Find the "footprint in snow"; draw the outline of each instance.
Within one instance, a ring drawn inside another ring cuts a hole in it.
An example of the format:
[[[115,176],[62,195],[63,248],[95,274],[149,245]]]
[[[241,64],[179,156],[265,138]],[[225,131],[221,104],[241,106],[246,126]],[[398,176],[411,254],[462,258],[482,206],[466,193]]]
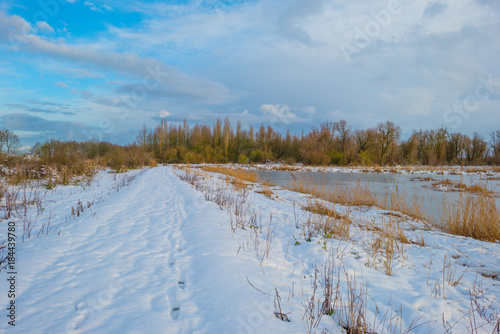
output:
[[[180,252],[182,251],[182,244],[181,240],[178,240],[176,246],[177,251]]]
[[[170,314],[172,318],[172,319],[177,320],[179,318],[180,314],[180,307],[175,307],[171,310]]]
[[[170,315],[174,320],[178,319],[180,314],[180,308],[181,306],[177,299],[176,295],[176,291],[172,287],[169,292],[168,295],[168,300],[171,307]]]
[[[168,265],[171,269],[175,264],[175,258],[173,254],[171,253],[170,252],[168,259]]]
[[[178,285],[180,289],[184,289],[186,285],[186,282],[185,277],[183,273],[182,272],[179,276],[178,281]]]

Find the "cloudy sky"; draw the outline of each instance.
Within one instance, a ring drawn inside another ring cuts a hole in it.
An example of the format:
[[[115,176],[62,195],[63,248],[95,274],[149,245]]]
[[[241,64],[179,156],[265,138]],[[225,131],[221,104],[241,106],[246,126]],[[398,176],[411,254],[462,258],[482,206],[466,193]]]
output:
[[[0,125],[16,132],[26,146],[50,138],[85,140],[93,137],[118,143],[131,143],[142,124],[152,127],[163,118],[170,122],[213,123],[216,118],[228,116],[234,122],[240,120],[244,126],[266,124],[283,131],[288,128],[297,133],[325,121],[345,120],[355,128],[369,128],[382,121],[390,120],[400,125],[406,137],[415,129],[447,128],[464,133],[480,132],[485,137],[500,126],[500,2],[496,0],[425,1],[421,0],[367,0],[345,1],[321,0],[173,0],[169,1],[77,0],[7,0],[0,2]]]

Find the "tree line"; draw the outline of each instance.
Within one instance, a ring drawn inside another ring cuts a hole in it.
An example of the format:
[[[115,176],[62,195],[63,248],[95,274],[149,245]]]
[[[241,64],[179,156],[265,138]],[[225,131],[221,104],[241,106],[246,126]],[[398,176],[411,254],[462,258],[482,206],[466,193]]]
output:
[[[59,184],[66,184],[81,176],[92,176],[98,169],[107,167],[117,172],[144,166],[155,166],[156,162],[151,153],[146,152],[135,144],[123,146],[95,140],[81,142],[50,139],[43,143],[36,143],[31,149],[31,153],[19,152],[20,144],[19,138],[10,130],[0,128],[0,176],[5,177],[12,183],[16,183],[38,179],[48,179],[47,188]],[[0,198],[2,193],[0,188]]]
[[[123,146],[94,140],[82,142],[51,140],[33,145],[30,155],[18,155],[17,151],[21,145],[19,138],[9,129],[0,129],[0,156],[3,166],[17,169],[21,175],[31,178],[30,173],[41,175],[46,174],[49,166],[61,175],[63,183],[74,175],[88,174],[97,167],[109,167],[116,171],[159,163],[260,163],[268,161],[277,161],[290,164],[297,163],[312,165],[393,165],[500,164],[500,129],[492,132],[487,140],[477,133],[470,136],[442,128],[434,130],[414,130],[409,138],[401,139],[401,128],[390,121],[379,123],[375,128],[363,129],[354,129],[344,121],[321,123],[319,127],[312,127],[310,131],[296,135],[287,130],[284,135],[270,126],[244,129],[239,121],[234,128],[227,117],[223,120],[217,119],[213,125],[197,124],[190,127],[186,121],[179,125],[162,120],[156,127],[149,129],[145,126],[140,130],[133,144]]]
[[[239,120],[235,129],[227,117],[223,120],[217,119],[213,125],[199,124],[190,127],[185,120],[180,126],[162,120],[153,130],[143,126],[136,138],[135,143],[145,151],[151,153],[158,162],[169,163],[225,163],[229,162],[246,163],[259,163],[267,161],[278,161],[286,163],[301,163],[315,165],[360,165],[411,164],[434,165],[457,164],[500,164],[500,129],[491,133],[488,141],[477,132],[470,136],[442,128],[435,130],[414,130],[409,138],[401,140],[401,128],[389,121],[379,123],[376,127],[362,130],[354,129],[344,121],[321,123],[319,127],[312,127],[309,132],[298,135],[291,134],[289,130],[283,135],[269,126],[262,125],[257,129],[251,126],[244,130]]]

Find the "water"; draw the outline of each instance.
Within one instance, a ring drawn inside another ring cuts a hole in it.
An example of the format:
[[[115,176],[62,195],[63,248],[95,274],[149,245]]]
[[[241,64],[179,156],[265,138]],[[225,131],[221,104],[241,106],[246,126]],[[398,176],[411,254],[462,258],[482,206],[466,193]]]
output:
[[[269,171],[257,171],[258,176],[264,181],[277,185],[289,188],[300,183],[308,189],[315,189],[324,193],[326,199],[338,189],[349,191],[356,187],[368,187],[373,195],[380,200],[386,199],[390,204],[391,196],[405,202],[410,208],[413,202],[419,203],[421,212],[425,215],[426,220],[435,224],[439,224],[443,216],[443,202],[457,206],[458,200],[463,193],[452,191],[447,192],[433,190],[432,183],[442,180],[448,179],[454,182],[462,182],[466,184],[478,184],[485,185],[490,190],[500,193],[500,181],[485,181],[484,177],[468,175],[432,175],[364,173],[326,172],[307,172]],[[500,207],[500,199],[496,197],[497,207]],[[433,180],[422,180],[428,177]]]

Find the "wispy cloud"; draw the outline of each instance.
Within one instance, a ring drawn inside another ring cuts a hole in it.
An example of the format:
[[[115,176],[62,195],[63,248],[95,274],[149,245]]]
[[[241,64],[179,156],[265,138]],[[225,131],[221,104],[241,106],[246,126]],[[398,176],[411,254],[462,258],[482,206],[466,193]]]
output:
[[[47,23],[43,21],[38,21],[36,25],[39,31],[46,32],[54,32],[54,28],[52,27]]]
[[[8,114],[3,116],[3,122],[5,127],[12,130],[29,131],[33,133],[32,137],[37,141],[52,138],[64,138],[70,140],[86,140],[82,130],[90,131],[97,128],[89,126],[81,122],[74,122],[49,120],[39,117],[26,114],[17,114]]]
[[[61,88],[68,88],[71,87],[67,84],[63,82],[59,81],[54,83],[56,84],[55,85]]]
[[[139,85],[153,87],[156,94],[170,97],[177,96],[182,96],[197,102],[220,103],[229,100],[229,91],[224,85],[220,83],[191,76],[184,73],[175,67],[153,58],[144,58],[132,53],[102,52],[95,51],[90,47],[72,45],[61,42],[52,42],[35,35],[26,33],[26,27],[31,27],[26,21],[19,17],[7,15],[0,11],[0,22],[5,21],[7,25],[0,25],[0,37],[6,40],[15,38],[20,49],[36,53],[40,53],[70,61],[87,64],[133,76],[139,80]]]
[[[95,71],[87,69],[81,68],[65,68],[60,70],[60,72],[66,74],[79,78],[102,78],[105,76],[104,75]]]

